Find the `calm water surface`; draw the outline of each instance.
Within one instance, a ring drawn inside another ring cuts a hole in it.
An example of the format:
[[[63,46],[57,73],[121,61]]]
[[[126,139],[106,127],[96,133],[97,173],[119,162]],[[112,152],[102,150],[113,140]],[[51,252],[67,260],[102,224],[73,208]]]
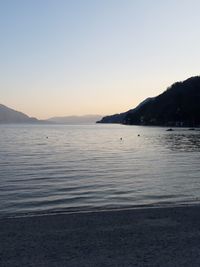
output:
[[[170,205],[199,203],[200,197],[200,131],[189,131],[185,129],[178,129],[172,132],[167,132],[165,128],[127,126],[117,125],[102,125],[0,125],[0,216],[7,216],[56,212],[82,211],[157,205]]]

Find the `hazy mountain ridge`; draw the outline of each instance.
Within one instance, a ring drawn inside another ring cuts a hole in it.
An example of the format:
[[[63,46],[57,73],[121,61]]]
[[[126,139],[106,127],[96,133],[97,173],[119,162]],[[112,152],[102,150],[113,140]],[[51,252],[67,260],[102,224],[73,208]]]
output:
[[[177,82],[173,84],[169,87],[161,94],[156,97],[148,99],[144,101],[134,109],[121,114],[125,117],[118,123],[133,125],[144,125],[167,126],[177,126],[196,127],[200,127],[200,76],[195,76],[181,82]],[[108,122],[107,117],[102,118],[101,123],[112,123],[115,122],[115,115],[109,117],[109,122]]]
[[[76,115],[72,116],[57,117],[53,117],[47,120],[50,122],[61,124],[85,124],[94,123],[98,120],[102,118],[102,115],[91,115],[75,116]]]
[[[0,123],[35,123],[40,121],[35,118],[30,117],[23,113],[7,107],[7,106],[0,104]]]
[[[0,104],[0,124],[17,123],[29,123],[48,124],[87,124],[94,123],[98,120],[102,118],[102,115],[93,115],[75,116],[55,117],[45,120],[39,120],[36,118],[30,117],[24,113],[22,112],[17,111],[2,104]]]

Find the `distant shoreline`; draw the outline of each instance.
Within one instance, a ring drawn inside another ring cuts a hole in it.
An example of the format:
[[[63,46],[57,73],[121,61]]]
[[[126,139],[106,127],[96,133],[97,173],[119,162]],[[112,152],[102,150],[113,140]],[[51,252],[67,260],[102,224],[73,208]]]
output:
[[[1,123],[0,121],[0,126],[3,125],[54,125],[76,125],[98,125],[96,124],[105,125],[117,125],[135,127],[141,127],[158,128],[169,129],[167,128],[178,129],[183,129],[193,131],[198,130],[200,129],[200,125],[199,127],[176,126],[156,125],[134,125],[118,123],[103,123],[97,122],[79,123],[62,123],[50,121],[45,121],[43,122],[39,121],[37,122],[12,122],[4,123],[6,122]]]

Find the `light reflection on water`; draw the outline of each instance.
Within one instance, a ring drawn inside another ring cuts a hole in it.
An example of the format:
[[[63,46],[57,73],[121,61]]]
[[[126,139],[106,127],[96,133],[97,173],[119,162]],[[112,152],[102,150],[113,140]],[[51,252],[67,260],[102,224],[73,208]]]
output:
[[[189,131],[185,129],[178,129],[172,132],[166,132],[165,128],[112,125],[69,125],[65,126],[59,125],[55,126],[51,125],[0,125],[0,213],[2,217],[13,214],[83,210],[119,208],[148,205],[163,205],[199,202],[200,188],[199,176],[200,172],[199,162],[200,142],[200,131]]]

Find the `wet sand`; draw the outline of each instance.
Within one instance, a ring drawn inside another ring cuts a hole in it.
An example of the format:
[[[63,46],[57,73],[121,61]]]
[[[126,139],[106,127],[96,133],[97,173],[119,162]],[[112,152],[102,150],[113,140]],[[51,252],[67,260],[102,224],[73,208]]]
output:
[[[32,217],[0,219],[0,267],[26,267],[31,266],[38,267],[42,266],[53,267],[96,267],[117,266],[122,267],[145,266],[180,267],[189,266],[196,267],[200,267],[200,206],[161,208],[156,208],[116,211],[72,214],[48,215]]]

